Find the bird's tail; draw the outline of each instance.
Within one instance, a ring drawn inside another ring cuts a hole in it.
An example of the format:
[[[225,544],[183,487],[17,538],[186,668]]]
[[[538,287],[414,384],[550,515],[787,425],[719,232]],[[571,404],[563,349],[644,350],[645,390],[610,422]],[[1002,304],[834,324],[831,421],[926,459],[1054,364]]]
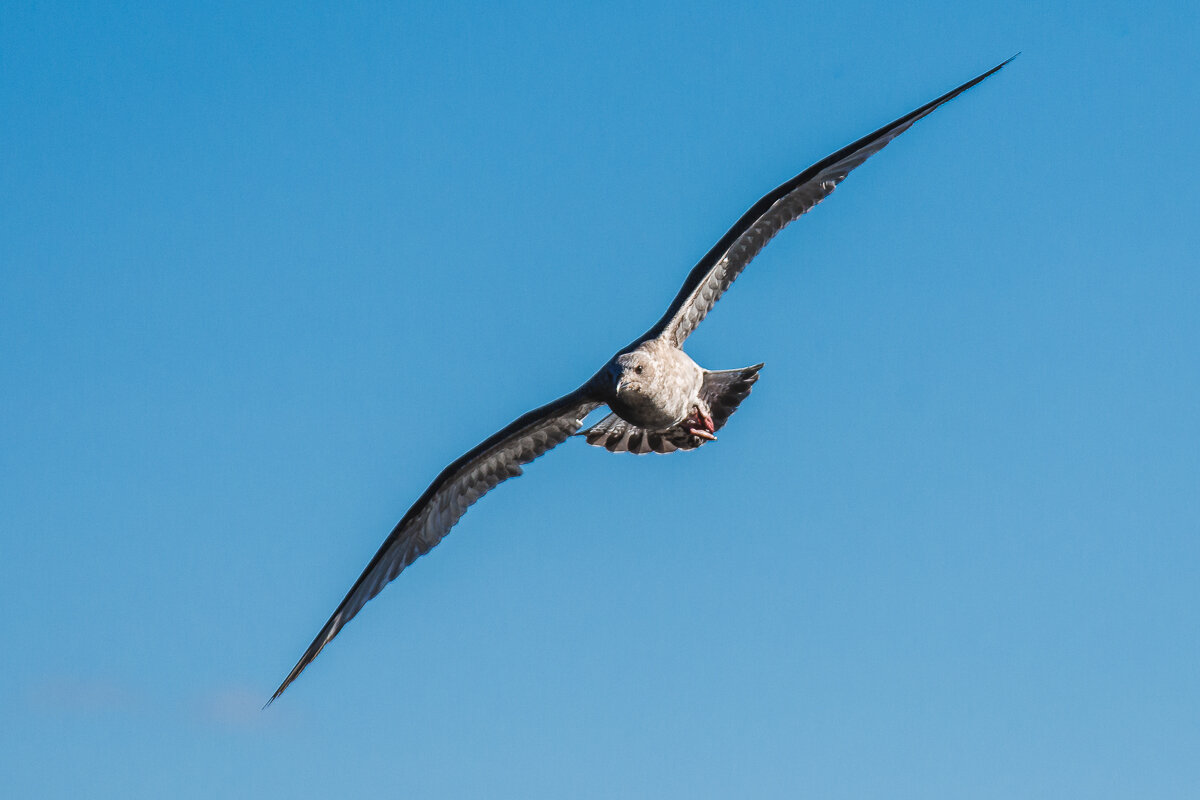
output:
[[[605,448],[611,452],[629,452],[639,455],[653,452],[663,454],[673,452],[679,449],[691,449],[695,446],[688,441],[689,437],[674,429],[663,431],[650,431],[631,424],[613,412],[594,425],[575,435],[584,436],[588,444]]]

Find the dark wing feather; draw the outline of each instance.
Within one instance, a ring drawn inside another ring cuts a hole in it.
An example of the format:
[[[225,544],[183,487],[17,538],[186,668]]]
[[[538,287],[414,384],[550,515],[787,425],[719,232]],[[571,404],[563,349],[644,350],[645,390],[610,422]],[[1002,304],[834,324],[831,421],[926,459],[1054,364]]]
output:
[[[927,114],[988,77],[1010,62],[1011,58],[992,69],[820,161],[766,195],[750,208],[692,270],[665,315],[643,339],[665,336],[676,346],[681,346],[746,266],[783,227],[805,213],[830,194],[849,173]]]
[[[587,414],[599,405],[584,388],[526,414],[461,457],[445,469],[398,523],[340,604],[268,703],[273,702],[336,635],[362,608],[407,566],[438,544],[471,504],[504,480],[522,474],[521,467],[565,440],[578,430]]]

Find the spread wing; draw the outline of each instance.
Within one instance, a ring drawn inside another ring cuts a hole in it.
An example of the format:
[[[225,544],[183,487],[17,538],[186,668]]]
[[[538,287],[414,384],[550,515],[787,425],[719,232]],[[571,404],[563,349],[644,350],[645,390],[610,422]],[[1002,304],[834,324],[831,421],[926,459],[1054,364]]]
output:
[[[521,467],[565,440],[580,428],[583,418],[601,403],[591,399],[585,387],[524,415],[455,461],[441,473],[398,523],[345,597],[268,703],[273,702],[354,616],[377,594],[406,567],[439,543],[470,505],[504,480],[522,474]]]
[[[1014,57],[820,161],[766,195],[750,208],[692,270],[663,318],[646,334],[645,339],[664,336],[676,346],[681,346],[746,266],[773,237],[789,223],[805,213],[830,194],[846,176],[924,116],[999,70]]]

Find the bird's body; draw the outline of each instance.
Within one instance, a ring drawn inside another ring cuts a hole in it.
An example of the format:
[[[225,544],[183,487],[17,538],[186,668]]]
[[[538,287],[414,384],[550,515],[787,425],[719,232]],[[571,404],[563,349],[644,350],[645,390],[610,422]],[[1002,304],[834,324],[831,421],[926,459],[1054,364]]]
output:
[[[693,449],[715,439],[715,433],[749,391],[762,365],[734,371],[712,371],[702,368],[664,334],[637,341],[614,356],[593,380],[597,392],[613,413],[581,434],[591,444],[604,447],[614,452],[665,453],[680,449]],[[733,373],[745,376],[746,381],[733,390],[721,377]]]
[[[405,514],[272,698],[276,699],[358,611],[409,564],[437,544],[473,502],[501,482],[522,473],[522,466],[578,432],[589,443],[615,452],[662,453],[693,449],[711,441],[751,390],[762,364],[740,369],[712,371],[700,367],[681,349],[685,341],[750,261],[776,233],[824,199],[853,170],[925,115],[1002,68],[1007,61],[825,158],[773,190],[751,207],[689,273],[681,289],[658,324],[617,354],[577,390],[524,415],[449,465]],[[605,404],[612,413],[580,433],[586,415]]]
[[[604,399],[612,411],[631,424],[651,430],[667,430],[683,422],[698,402],[704,371],[682,349],[674,347],[660,338],[656,338],[615,356],[610,362],[611,368],[607,372],[617,377]]]

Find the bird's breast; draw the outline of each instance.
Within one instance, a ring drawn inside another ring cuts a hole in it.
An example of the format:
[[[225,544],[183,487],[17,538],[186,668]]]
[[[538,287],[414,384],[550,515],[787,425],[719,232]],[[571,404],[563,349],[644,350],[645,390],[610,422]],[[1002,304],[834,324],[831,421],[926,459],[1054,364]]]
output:
[[[659,364],[654,380],[650,384],[631,391],[621,392],[609,402],[610,408],[623,419],[632,424],[645,429],[660,431],[672,428],[687,418],[696,402],[703,374],[692,362],[679,360]]]
[[[609,404],[612,411],[626,421],[640,428],[657,431],[669,429],[686,417],[686,411],[681,411],[679,405],[660,395],[628,393],[611,400]]]

